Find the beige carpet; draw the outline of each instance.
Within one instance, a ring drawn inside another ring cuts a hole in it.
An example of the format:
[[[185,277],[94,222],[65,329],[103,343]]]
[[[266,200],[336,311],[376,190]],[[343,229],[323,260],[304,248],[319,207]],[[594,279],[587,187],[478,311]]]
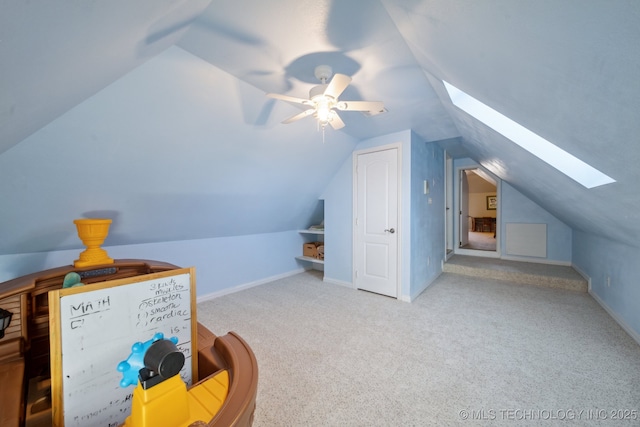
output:
[[[468,234],[468,243],[461,248],[468,249],[490,251],[496,251],[496,239],[493,232],[474,232],[470,231]]]
[[[218,335],[233,330],[243,336],[255,351],[260,371],[258,399],[254,426],[462,426],[491,425],[524,426],[639,426],[640,418],[640,347],[587,294],[469,277],[445,273],[412,304],[323,282],[318,272],[308,272],[198,304],[198,319]],[[616,415],[636,420],[613,420]]]

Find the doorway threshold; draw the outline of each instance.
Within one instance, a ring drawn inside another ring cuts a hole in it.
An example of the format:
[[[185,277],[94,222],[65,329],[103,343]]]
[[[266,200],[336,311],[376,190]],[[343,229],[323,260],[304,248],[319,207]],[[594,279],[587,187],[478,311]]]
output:
[[[500,258],[501,256],[497,251],[477,250],[471,249],[457,248],[455,251],[455,255],[464,255],[477,257],[492,258]]]

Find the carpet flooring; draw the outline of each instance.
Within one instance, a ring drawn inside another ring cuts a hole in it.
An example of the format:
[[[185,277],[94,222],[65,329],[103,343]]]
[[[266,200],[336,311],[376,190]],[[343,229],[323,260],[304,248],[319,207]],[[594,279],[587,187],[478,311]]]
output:
[[[473,256],[453,255],[444,265],[444,272],[496,279],[525,284],[586,292],[588,291],[588,282],[571,266],[525,262]]]
[[[254,426],[473,426],[494,425],[517,426],[640,426],[640,347],[588,294],[445,273],[411,304],[322,281],[322,273],[310,271],[198,304],[198,319],[219,336],[233,330],[240,334],[254,350],[259,364],[259,384]]]
[[[496,239],[493,232],[477,232],[469,231],[468,236],[468,243],[461,248],[466,249],[489,251],[496,251],[497,244],[496,243]]]

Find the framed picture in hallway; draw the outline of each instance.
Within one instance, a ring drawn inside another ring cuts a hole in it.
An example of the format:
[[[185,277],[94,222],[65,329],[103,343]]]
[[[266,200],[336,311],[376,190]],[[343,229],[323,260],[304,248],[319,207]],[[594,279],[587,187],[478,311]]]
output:
[[[489,210],[496,210],[497,204],[497,196],[495,195],[491,196],[487,196],[486,199],[486,209]]]

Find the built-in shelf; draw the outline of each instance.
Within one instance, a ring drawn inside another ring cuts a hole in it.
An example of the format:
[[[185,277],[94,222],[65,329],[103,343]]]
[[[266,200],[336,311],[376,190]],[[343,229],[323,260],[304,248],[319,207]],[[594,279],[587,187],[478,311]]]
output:
[[[296,259],[300,260],[318,264],[324,264],[324,260],[319,259],[310,257],[302,256],[297,256]]]
[[[319,259],[307,256],[297,256],[296,258],[297,260],[309,262],[317,265],[317,269],[324,269],[319,265],[324,265],[324,259]],[[312,229],[303,229],[298,231],[299,233],[305,235],[313,235],[324,236],[324,230]],[[325,239],[323,237],[319,239],[322,241]]]
[[[311,234],[324,235],[324,230],[306,229],[302,230],[298,230],[299,233],[307,234]]]

